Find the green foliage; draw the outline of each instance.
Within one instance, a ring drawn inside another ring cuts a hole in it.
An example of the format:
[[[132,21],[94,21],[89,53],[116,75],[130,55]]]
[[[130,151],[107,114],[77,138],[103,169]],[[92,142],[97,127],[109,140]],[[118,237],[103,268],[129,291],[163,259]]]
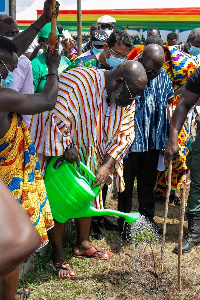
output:
[[[153,242],[154,243],[156,243],[156,238],[150,230],[151,229],[145,228],[146,229],[142,231],[143,232],[137,234],[135,240],[135,248],[137,248],[140,243],[145,243],[146,245],[144,251],[146,250],[147,245],[149,245]]]

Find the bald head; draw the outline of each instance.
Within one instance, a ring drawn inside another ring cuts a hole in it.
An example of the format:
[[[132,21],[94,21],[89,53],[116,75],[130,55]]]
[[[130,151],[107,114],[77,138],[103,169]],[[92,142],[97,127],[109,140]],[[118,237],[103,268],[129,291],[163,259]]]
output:
[[[145,69],[148,79],[151,80],[158,76],[160,74],[164,61],[164,51],[162,47],[158,45],[154,44],[149,44],[151,45],[146,46],[143,52],[142,53],[141,57],[138,58],[138,61],[142,63],[142,64]]]
[[[131,104],[136,96],[142,94],[146,87],[148,81],[146,73],[141,63],[134,61],[127,61],[117,66],[115,69],[114,69],[105,73],[106,84],[106,88],[108,95],[115,104],[121,106],[126,106]]]
[[[11,17],[7,15],[1,15],[0,13],[0,34],[7,37],[15,37],[19,32],[19,30],[17,22]]]
[[[159,29],[156,27],[150,27],[152,28],[148,29],[147,34],[147,38],[151,36],[154,36],[161,37]]]
[[[150,60],[154,63],[158,63],[162,65],[163,65],[164,61],[164,51],[162,47],[156,44],[148,44],[144,49],[142,53],[142,59],[144,62],[144,63]]]
[[[141,95],[146,87],[147,82],[147,78],[146,73],[141,63],[140,63],[136,61],[127,61],[121,64],[115,69],[118,77],[121,77],[126,80],[130,87],[130,90],[133,96]]]

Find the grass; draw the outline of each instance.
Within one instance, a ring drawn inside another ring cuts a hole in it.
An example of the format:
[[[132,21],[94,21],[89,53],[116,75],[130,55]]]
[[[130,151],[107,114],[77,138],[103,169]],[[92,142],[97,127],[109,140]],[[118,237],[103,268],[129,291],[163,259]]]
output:
[[[103,231],[104,237],[102,241],[93,240],[92,242],[95,246],[109,250],[113,252],[113,258],[109,261],[100,261],[93,259],[77,259],[72,256],[72,249],[75,242],[76,234],[73,222],[64,237],[64,245],[66,254],[69,261],[77,275],[76,279],[72,280],[60,280],[52,268],[51,261],[51,252],[50,246],[44,256],[37,255],[35,263],[35,269],[26,274],[19,284],[19,288],[28,287],[31,291],[31,295],[30,300],[60,300],[64,299],[77,300],[81,299],[100,300],[129,300],[173,299],[190,299],[195,300],[199,299],[200,289],[199,277],[200,277],[199,263],[200,247],[196,247],[191,253],[183,256],[183,277],[182,284],[183,288],[180,292],[177,287],[177,255],[173,254],[172,251],[178,238],[178,229],[179,207],[170,206],[167,228],[167,233],[166,246],[164,258],[164,273],[161,272],[160,263],[160,244],[153,244],[156,259],[157,271],[157,287],[155,287],[155,276],[151,249],[148,247],[144,250],[145,245],[140,242],[135,250],[135,244],[122,243],[121,239],[118,232],[107,231]],[[156,204],[156,221],[163,224],[164,206],[163,201]],[[108,202],[109,208],[116,209],[117,204],[115,200],[110,198]],[[116,222],[116,217],[108,217],[111,221]]]

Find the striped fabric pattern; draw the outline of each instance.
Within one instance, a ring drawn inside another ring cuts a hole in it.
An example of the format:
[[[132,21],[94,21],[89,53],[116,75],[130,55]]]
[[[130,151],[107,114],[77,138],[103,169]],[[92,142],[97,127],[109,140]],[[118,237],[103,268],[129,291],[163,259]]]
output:
[[[39,153],[43,153],[47,156],[57,156],[62,155],[67,145],[74,143],[78,150],[80,160],[84,163],[95,173],[98,167],[102,164],[106,152],[115,159],[114,173],[117,175],[117,186],[120,191],[124,189],[122,160],[133,140],[134,136],[134,120],[135,102],[130,107],[126,108],[119,107],[113,104],[109,106],[106,101],[107,93],[105,87],[105,79],[104,74],[105,70],[98,70],[87,68],[76,68],[61,74],[59,82],[59,90],[57,102],[53,112],[43,114],[43,123],[45,126],[45,133],[44,128],[40,127],[43,131],[43,135],[38,129],[36,133],[32,131],[36,126],[40,116],[35,116],[32,121],[31,130],[31,135],[34,136],[34,142],[36,142],[36,148]]]

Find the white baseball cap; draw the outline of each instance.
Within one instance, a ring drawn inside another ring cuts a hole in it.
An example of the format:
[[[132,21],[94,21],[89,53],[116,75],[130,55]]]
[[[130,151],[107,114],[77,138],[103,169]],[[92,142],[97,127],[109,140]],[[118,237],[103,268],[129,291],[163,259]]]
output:
[[[103,24],[110,23],[115,23],[116,21],[114,18],[108,15],[104,15],[100,17],[99,17],[97,21],[98,25],[99,23]]]

